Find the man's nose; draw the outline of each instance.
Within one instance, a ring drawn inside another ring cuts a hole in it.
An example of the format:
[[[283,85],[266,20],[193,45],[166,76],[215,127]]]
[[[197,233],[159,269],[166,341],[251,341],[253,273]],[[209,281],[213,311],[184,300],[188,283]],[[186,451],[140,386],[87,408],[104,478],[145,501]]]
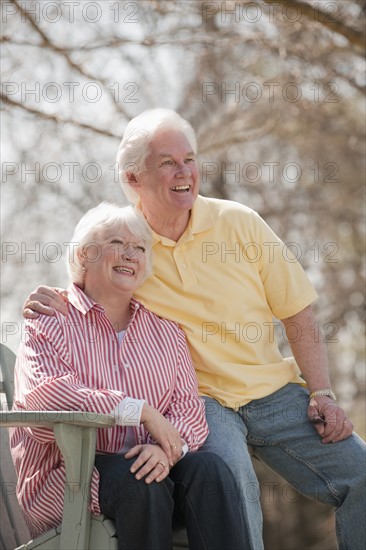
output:
[[[191,171],[189,167],[187,165],[183,164],[178,168],[177,175],[179,177],[187,177],[191,176]]]

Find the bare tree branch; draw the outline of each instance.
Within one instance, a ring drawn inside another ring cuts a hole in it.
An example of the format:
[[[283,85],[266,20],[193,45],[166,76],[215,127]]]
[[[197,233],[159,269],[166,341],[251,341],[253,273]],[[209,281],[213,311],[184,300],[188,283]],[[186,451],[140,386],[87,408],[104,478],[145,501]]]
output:
[[[322,25],[335,32],[347,38],[350,43],[356,46],[360,47],[364,50],[366,41],[366,37],[365,33],[352,28],[322,9],[318,6],[315,8],[309,4],[301,0],[262,0],[268,4],[286,5],[288,6],[293,5],[298,7],[305,16],[313,21],[317,21]]]
[[[82,129],[89,130],[98,134],[118,139],[121,137],[107,130],[102,129],[76,120],[68,119],[64,119],[55,115],[45,113],[39,110],[25,105],[24,103],[18,102],[14,100],[2,93],[1,92],[0,98],[3,103],[8,105],[14,107],[21,109],[24,111],[41,119],[53,121],[57,124],[70,124],[74,126]]]
[[[53,43],[47,35],[42,30],[28,11],[16,0],[11,0],[17,7],[20,11],[22,15],[32,27],[37,34],[41,37],[42,41],[41,46],[49,49],[62,56],[70,67],[85,78],[96,82],[100,82],[110,97],[114,99],[113,93],[109,89],[105,80],[94,75],[93,75],[78,64],[73,61],[64,47],[60,47]],[[115,106],[119,112],[125,116],[128,121],[129,117],[122,107],[120,103],[114,102]]]
[[[212,151],[220,149],[223,150],[227,149],[230,146],[247,142],[252,141],[261,137],[269,133],[271,129],[273,129],[276,123],[276,117],[271,118],[273,119],[268,119],[261,127],[246,131],[245,134],[243,132],[239,132],[231,134],[227,138],[212,143],[199,149],[199,154],[206,154]],[[220,135],[220,132],[217,131],[217,128],[213,128],[211,131],[215,133],[215,135]],[[200,143],[204,140],[198,136],[198,142]],[[207,138],[207,131],[205,136]]]

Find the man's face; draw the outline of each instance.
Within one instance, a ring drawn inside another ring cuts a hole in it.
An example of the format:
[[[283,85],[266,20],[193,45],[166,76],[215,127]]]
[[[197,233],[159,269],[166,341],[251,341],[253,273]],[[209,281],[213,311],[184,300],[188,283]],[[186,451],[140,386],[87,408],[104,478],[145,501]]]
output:
[[[188,213],[191,209],[199,191],[199,175],[195,156],[187,139],[182,132],[167,130],[159,133],[154,137],[149,147],[149,153],[145,162],[146,168],[136,175],[136,190],[139,195],[144,213],[151,212],[163,219],[168,219],[186,212]]]

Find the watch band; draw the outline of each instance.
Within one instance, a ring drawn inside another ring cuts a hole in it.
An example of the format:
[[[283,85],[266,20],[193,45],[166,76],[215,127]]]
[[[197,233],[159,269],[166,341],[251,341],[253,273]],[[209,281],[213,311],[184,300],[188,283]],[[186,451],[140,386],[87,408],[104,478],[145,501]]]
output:
[[[310,394],[310,399],[317,396],[327,396],[336,401],[337,399],[335,393],[329,388],[324,388],[326,389],[321,389],[314,391]]]

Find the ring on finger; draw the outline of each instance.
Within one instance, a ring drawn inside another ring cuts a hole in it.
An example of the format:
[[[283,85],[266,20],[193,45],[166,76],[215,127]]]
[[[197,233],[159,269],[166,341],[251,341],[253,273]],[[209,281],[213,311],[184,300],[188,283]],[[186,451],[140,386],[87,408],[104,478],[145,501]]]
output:
[[[158,464],[161,464],[163,467],[164,468],[168,467],[167,466],[167,464],[166,463],[162,461],[158,461],[157,465]]]
[[[176,449],[177,449],[177,445],[175,444],[170,444],[170,447]]]

